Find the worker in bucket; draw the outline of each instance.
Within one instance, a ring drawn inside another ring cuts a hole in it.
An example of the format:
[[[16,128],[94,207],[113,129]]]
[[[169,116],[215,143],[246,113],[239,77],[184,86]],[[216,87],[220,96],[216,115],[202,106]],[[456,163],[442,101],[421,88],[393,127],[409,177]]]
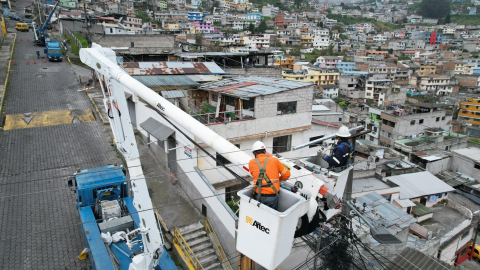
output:
[[[253,192],[256,199],[262,203],[276,210],[278,207],[278,198],[280,190],[280,181],[286,181],[290,176],[290,171],[276,158],[272,156],[267,156],[265,146],[262,142],[258,141],[253,144],[252,151],[255,157],[249,163],[249,169],[254,181],[254,185]]]
[[[336,134],[339,139],[336,146],[334,148],[330,157],[324,152],[319,154],[321,158],[328,162],[329,166],[334,168],[343,167],[349,164],[349,162],[353,154],[354,149],[352,143],[348,140],[351,135],[347,126],[341,126]]]

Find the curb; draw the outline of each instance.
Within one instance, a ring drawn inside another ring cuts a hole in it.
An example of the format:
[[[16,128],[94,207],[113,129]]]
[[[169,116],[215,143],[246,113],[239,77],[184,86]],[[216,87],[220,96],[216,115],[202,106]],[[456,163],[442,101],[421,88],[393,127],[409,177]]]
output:
[[[2,95],[2,100],[0,104],[0,116],[2,116],[3,112],[3,106],[5,102],[5,98],[7,90],[9,76],[11,68],[11,64],[13,57],[13,53],[15,49],[16,41],[17,34],[15,32],[14,42],[13,40],[12,46],[9,63],[8,66],[7,73],[4,85],[4,87]]]
[[[87,95],[91,102],[94,106],[97,113],[101,120],[103,125],[106,126],[104,125],[109,125],[109,122],[104,119],[96,103],[88,94],[88,89],[87,91]]]

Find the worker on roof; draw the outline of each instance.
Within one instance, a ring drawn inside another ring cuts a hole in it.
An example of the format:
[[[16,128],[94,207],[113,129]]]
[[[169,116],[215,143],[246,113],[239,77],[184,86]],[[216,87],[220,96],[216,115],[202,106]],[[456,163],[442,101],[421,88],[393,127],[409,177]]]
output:
[[[262,142],[258,141],[253,144],[252,151],[255,157],[249,163],[249,169],[254,181],[254,187],[253,192],[257,199],[259,194],[260,196],[259,201],[268,206],[276,210],[278,207],[278,198],[280,190],[280,181],[286,181],[290,176],[290,171],[276,158],[272,156],[268,157],[267,158],[265,145]]]
[[[341,126],[336,134],[339,138],[337,144],[333,150],[331,156],[329,156],[324,152],[320,154],[320,157],[326,161],[327,161],[330,167],[343,167],[349,164],[349,162],[353,154],[354,150],[352,143],[348,139],[351,135],[347,126]]]

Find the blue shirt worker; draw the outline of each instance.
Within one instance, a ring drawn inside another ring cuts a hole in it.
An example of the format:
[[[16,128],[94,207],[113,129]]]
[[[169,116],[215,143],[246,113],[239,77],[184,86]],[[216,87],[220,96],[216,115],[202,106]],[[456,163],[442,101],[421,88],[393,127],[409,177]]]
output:
[[[329,156],[325,153],[322,153],[321,156],[325,161],[327,161],[330,167],[342,167],[348,165],[354,150],[352,143],[348,139],[351,135],[347,126],[342,126],[336,134],[340,138],[336,145],[331,156]]]

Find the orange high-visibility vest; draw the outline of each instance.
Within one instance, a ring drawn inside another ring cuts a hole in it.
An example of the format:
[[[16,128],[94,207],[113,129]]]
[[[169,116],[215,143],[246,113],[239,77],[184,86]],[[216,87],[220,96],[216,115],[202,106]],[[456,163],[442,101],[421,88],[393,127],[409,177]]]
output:
[[[268,177],[278,192],[280,189],[280,181],[284,181],[290,178],[290,172],[277,158],[273,157],[269,157],[267,161],[266,168],[266,173]],[[260,169],[255,159],[252,159],[249,163],[249,167],[250,173],[254,180],[254,187],[256,187],[256,182],[260,173]],[[275,194],[275,191],[268,185],[267,181],[263,180],[261,190],[261,194]],[[257,158],[263,167],[264,162],[267,157],[265,154],[258,154]]]

